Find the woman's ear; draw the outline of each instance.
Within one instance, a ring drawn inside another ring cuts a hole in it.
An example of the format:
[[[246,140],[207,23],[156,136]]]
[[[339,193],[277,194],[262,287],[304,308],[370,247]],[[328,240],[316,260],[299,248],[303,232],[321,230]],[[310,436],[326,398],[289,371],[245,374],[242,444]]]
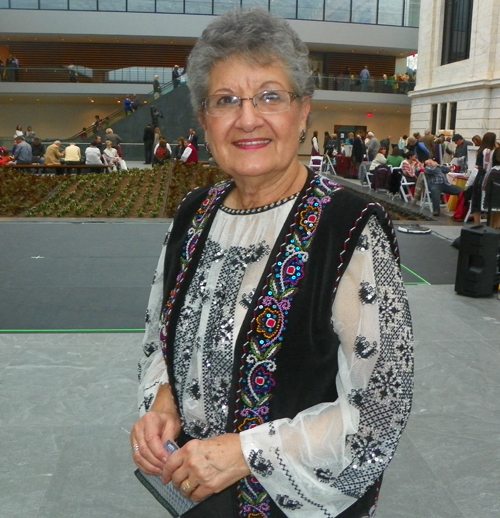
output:
[[[206,125],[206,116],[204,112],[203,111],[199,111],[198,114],[198,120],[206,135],[207,130]]]

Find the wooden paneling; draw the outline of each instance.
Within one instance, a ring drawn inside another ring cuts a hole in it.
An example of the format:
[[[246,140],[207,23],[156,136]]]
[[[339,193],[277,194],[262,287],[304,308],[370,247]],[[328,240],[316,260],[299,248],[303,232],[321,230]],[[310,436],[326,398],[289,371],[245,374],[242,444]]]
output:
[[[372,78],[381,78],[384,73],[388,75],[393,75],[395,71],[395,57],[389,56],[363,55],[348,53],[327,53],[326,58],[326,70],[324,75],[332,76],[336,76],[343,72],[347,66],[352,71],[357,77],[361,71],[366,65]]]

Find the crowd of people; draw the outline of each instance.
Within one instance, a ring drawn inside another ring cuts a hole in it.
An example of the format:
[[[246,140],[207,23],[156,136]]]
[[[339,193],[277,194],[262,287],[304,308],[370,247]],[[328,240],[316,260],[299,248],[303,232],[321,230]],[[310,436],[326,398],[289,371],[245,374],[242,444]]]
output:
[[[0,57],[0,81],[19,82],[20,80],[20,76],[19,72],[20,68],[19,60],[12,54],[10,54],[5,63]]]
[[[144,164],[161,165],[170,160],[174,160],[186,163],[194,163],[198,162],[198,137],[194,128],[189,128],[189,133],[187,137],[178,137],[176,146],[173,151],[172,148],[163,134],[161,128],[157,125],[149,124],[144,128],[143,138],[145,158]]]

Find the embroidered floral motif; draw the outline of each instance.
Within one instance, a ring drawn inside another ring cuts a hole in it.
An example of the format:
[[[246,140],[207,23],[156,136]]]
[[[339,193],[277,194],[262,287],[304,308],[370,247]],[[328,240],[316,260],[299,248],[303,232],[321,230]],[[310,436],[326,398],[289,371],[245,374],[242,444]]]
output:
[[[359,293],[359,298],[363,304],[372,304],[376,301],[377,297],[377,291],[375,286],[371,286],[366,282],[362,282],[360,286]]]
[[[320,468],[315,468],[314,472],[319,481],[323,483],[331,483],[335,478],[335,477],[331,471],[332,470]]]
[[[377,342],[370,343],[365,337],[357,336],[355,342],[354,348],[356,356],[363,359],[367,359],[373,356],[377,351]]]
[[[356,246],[356,249],[360,251],[367,251],[369,248],[369,241],[367,236],[363,234],[361,234],[361,235]]]
[[[303,506],[304,505],[299,502],[294,500],[289,499],[289,495],[282,495],[278,494],[276,498],[278,505],[286,509],[292,510],[296,510],[302,508]]]
[[[348,402],[353,406],[359,409],[362,405],[365,394],[365,391],[362,389],[352,389],[349,395],[348,396]]]
[[[240,396],[236,406],[235,422],[237,430],[242,431],[264,423],[268,420],[270,396],[275,385],[276,356],[281,346],[288,323],[287,319],[294,295],[305,273],[309,249],[320,221],[323,209],[331,201],[331,194],[341,187],[317,175],[313,180],[298,208],[294,221],[268,278],[267,284],[256,307],[248,340],[245,344],[240,372]],[[240,514],[241,518],[248,518],[257,511],[259,518],[268,517],[267,510],[270,500],[264,489],[250,477],[239,486],[242,499],[248,505],[244,505]]]
[[[264,477],[271,475],[274,470],[271,461],[265,459],[262,455],[263,451],[261,450],[252,450],[249,455],[247,460],[252,469],[260,475]]]

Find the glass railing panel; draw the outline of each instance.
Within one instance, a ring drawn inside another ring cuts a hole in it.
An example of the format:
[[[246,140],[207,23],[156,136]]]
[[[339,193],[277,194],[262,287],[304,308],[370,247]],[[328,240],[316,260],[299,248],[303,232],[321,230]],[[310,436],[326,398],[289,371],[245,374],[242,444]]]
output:
[[[403,3],[399,0],[379,0],[379,9],[378,24],[393,25],[401,25],[403,20]]]
[[[0,9],[8,9],[9,7],[9,0],[0,0]]]
[[[352,17],[351,22],[355,23],[370,24],[376,24],[377,10],[377,0],[352,0]]]
[[[159,13],[183,13],[184,4],[183,0],[156,0],[156,11]]]
[[[302,20],[323,20],[323,0],[306,0],[300,2],[298,6],[297,17]]]
[[[69,10],[92,11],[96,11],[97,9],[97,0],[69,0]]]
[[[264,9],[267,10],[268,6],[268,0],[242,0],[242,7],[245,9],[250,9],[255,7],[259,7]]]
[[[40,0],[40,9],[45,10],[67,10],[68,8],[68,1],[66,0]]]
[[[185,0],[185,12],[188,14],[212,14],[212,4],[211,0]]]
[[[39,8],[38,4],[38,0],[10,0],[10,7],[13,9],[37,9]],[[8,2],[7,0],[7,4],[8,6]]]
[[[128,11],[141,12],[155,12],[155,0],[128,0]]]
[[[270,6],[270,12],[278,16],[289,19],[296,19],[296,6],[294,2],[293,3],[286,0],[277,0],[272,2]]]
[[[221,15],[235,8],[239,8],[240,4],[239,0],[214,0],[214,14],[219,15]]]
[[[100,11],[125,12],[127,9],[126,0],[98,0],[98,7]]]
[[[325,0],[325,21],[344,22],[350,22],[350,4],[342,0]]]

